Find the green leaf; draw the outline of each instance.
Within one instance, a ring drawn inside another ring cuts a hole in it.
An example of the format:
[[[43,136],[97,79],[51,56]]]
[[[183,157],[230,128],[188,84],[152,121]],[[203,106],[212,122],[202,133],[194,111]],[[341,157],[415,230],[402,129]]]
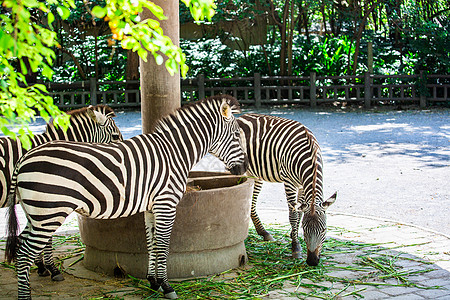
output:
[[[93,15],[98,18],[101,19],[105,17],[107,11],[105,10],[107,9],[99,6],[95,6],[94,8],[93,6],[92,13]]]
[[[181,64],[181,75],[184,79],[185,78],[189,69],[188,65],[185,64]]]
[[[49,79],[52,79],[52,77],[54,73],[54,72],[48,65],[44,64],[43,63],[42,74]]]
[[[57,9],[57,11],[60,16],[63,20],[66,20],[70,15],[70,10],[67,8],[63,6],[58,6]]]
[[[21,71],[23,75],[27,75],[28,71],[26,66],[23,60],[21,58],[20,61]]]
[[[38,1],[34,0],[22,0],[22,5],[26,6],[24,7],[34,8],[39,6],[39,5]]]
[[[157,64],[157,65],[161,65],[164,61],[163,57],[161,55],[157,54],[156,56],[155,54],[155,60]]]
[[[22,134],[19,136],[19,140],[21,141],[23,149],[29,150],[31,147],[32,146],[30,136],[26,134]],[[24,130],[22,129],[18,131],[20,132]]]
[[[55,18],[52,12],[49,12],[47,16],[48,21],[48,25],[50,25],[54,22]]]
[[[150,28],[155,29],[160,27],[160,23],[157,21],[149,18],[149,19],[146,20]]]
[[[166,62],[165,64],[166,68],[169,72],[172,77],[178,70],[178,66],[175,60],[171,58],[169,58]]]
[[[141,48],[137,50],[138,55],[139,55],[144,62],[147,62],[147,60],[148,53],[145,49]]]
[[[164,16],[164,12],[163,9],[159,6],[152,2],[145,2],[144,5],[147,8],[152,12],[155,16],[156,17],[161,20],[168,19]]]

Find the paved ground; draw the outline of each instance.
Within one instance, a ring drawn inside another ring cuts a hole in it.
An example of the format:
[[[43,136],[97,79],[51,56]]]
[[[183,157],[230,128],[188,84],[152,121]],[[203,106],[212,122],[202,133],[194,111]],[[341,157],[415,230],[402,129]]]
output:
[[[330,211],[341,212],[385,218],[426,227],[450,235],[450,189],[448,183],[450,172],[450,109],[395,111],[370,111],[331,109],[324,111],[285,108],[259,109],[258,113],[272,114],[300,121],[313,131],[321,146],[324,158],[324,192],[326,197],[330,196],[334,191],[338,191],[338,198],[335,204],[330,207]],[[126,139],[140,133],[142,129],[140,111],[117,112],[116,122]],[[266,197],[264,205],[276,208],[285,207],[285,201],[282,192],[272,197]],[[221,162],[212,163],[208,161],[199,163],[203,169],[221,169]],[[33,128],[33,132],[42,132],[44,127],[38,122]],[[0,208],[0,216],[4,214]]]
[[[259,113],[272,114],[300,121],[313,131],[321,146],[324,158],[324,192],[327,197],[337,190],[339,194],[336,202],[329,210],[385,218],[413,224],[433,229],[450,235],[450,189],[448,183],[450,172],[450,109],[431,110],[385,111],[335,110],[329,109],[325,111],[309,110],[301,110],[289,108],[274,108],[255,111]],[[141,133],[141,121],[139,112],[118,113],[117,123],[126,138]],[[265,205],[276,207],[285,207],[285,201],[281,192],[280,196],[265,199]],[[204,167],[216,169],[221,167],[220,162]],[[243,112],[254,112],[248,109]]]
[[[325,164],[325,196],[330,195],[338,189],[338,199],[328,212],[329,236],[354,242],[382,243],[385,251],[398,254],[404,271],[426,271],[430,268],[435,270],[411,276],[411,280],[426,286],[442,286],[438,289],[425,289],[413,287],[352,285],[347,287],[337,284],[331,285],[330,294],[347,299],[354,298],[352,292],[356,291],[367,299],[450,299],[450,217],[450,189],[448,184],[450,153],[450,110],[428,111],[349,112],[337,111],[320,112],[316,111],[298,111],[290,109],[278,109],[270,112],[300,121],[312,129],[322,146]],[[88,298],[98,294],[100,289],[110,290],[119,286],[118,282],[108,278],[101,279],[95,274],[66,276],[67,280],[62,283],[51,283],[33,274],[32,279],[35,294],[54,295],[53,299]],[[282,184],[265,184],[258,208],[264,223],[287,223],[287,214]],[[141,132],[139,113],[118,113],[117,123],[126,137],[130,137]],[[0,299],[11,299],[15,295],[16,283],[13,272],[0,266]],[[286,285],[283,289],[263,296],[267,299],[293,299],[293,293],[310,293],[307,289]],[[365,254],[354,251],[345,255],[338,255],[333,259],[343,266],[351,264]],[[200,162],[198,169],[218,170],[222,167],[214,159]],[[360,278],[361,272],[341,269],[332,274],[337,277]],[[4,231],[3,218],[0,218],[0,237]],[[385,284],[395,284],[392,279],[382,279]],[[87,277],[95,280],[84,281],[78,277]],[[70,224],[61,230],[73,229]],[[76,291],[68,292],[67,286]],[[427,265],[422,259],[433,263]]]
[[[330,299],[351,299],[360,298],[350,294],[356,290],[365,299],[450,299],[450,237],[424,228],[392,221],[375,218],[331,212],[328,216],[329,236],[335,238],[353,242],[374,243],[383,243],[381,252],[401,258],[396,263],[402,267],[403,272],[425,271],[431,267],[434,271],[416,275],[410,277],[412,282],[419,283],[424,286],[442,286],[442,288],[426,290],[417,287],[381,286],[354,285],[347,287],[341,283],[321,282],[323,283],[313,282],[320,285],[333,286],[329,292]],[[310,299],[317,298],[312,296],[298,296],[299,292],[306,294],[311,293],[312,289],[302,288],[298,289],[295,285],[289,284],[284,286],[283,290],[272,292],[263,299]],[[365,252],[351,251],[351,253],[337,254],[332,258],[342,267],[357,264],[358,259],[365,256]],[[266,223],[287,223],[287,211],[271,210],[262,210],[261,216]],[[365,274],[352,270],[338,269],[327,275],[340,278],[361,279]],[[399,284],[397,280],[393,278],[381,281],[385,284]],[[423,260],[433,262],[428,264],[419,261]]]
[[[362,258],[383,255],[394,258],[396,268],[405,274],[415,272],[415,275],[405,276],[412,283],[419,285],[419,287],[406,287],[398,286],[401,282],[393,278],[381,279],[375,276],[371,283],[375,285],[359,284],[350,285],[334,281],[312,282],[307,279],[300,280],[303,285],[310,284],[330,288],[316,297],[327,295],[331,299],[353,299],[362,297],[369,299],[450,299],[450,238],[442,234],[416,226],[378,219],[338,213],[328,213],[329,236],[342,241],[380,244],[369,249],[363,248],[349,252],[343,251],[341,245],[337,254],[327,254],[328,259],[333,262],[334,269],[328,268],[332,271],[326,275],[344,279],[362,280],[368,275],[367,271],[349,268],[359,266]],[[86,270],[80,262],[69,268],[70,263],[76,262],[79,256],[64,262],[63,268],[68,268],[65,282],[52,282],[47,278],[38,277],[34,270],[31,274],[33,293],[37,299],[99,299],[103,297],[119,297],[115,299],[142,299],[138,296],[129,294],[135,289],[128,287],[120,280],[99,275]],[[316,299],[312,294],[317,288],[298,287],[298,284],[286,283],[281,290],[273,291],[265,295],[258,295],[263,299]],[[17,282],[13,271],[0,265],[0,299],[14,299],[16,294]],[[286,210],[262,208],[259,211],[264,224],[284,224],[288,223]],[[74,230],[75,222],[69,222],[63,230]],[[59,256],[64,255],[68,250],[63,252],[59,251]],[[5,243],[0,243],[1,250]],[[426,287],[439,287],[431,289]],[[0,254],[3,258],[2,249]],[[356,292],[359,296],[352,294]]]

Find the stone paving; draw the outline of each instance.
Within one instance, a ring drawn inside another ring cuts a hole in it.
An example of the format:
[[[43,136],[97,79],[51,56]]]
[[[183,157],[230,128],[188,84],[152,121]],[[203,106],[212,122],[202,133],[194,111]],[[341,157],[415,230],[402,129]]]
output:
[[[329,237],[357,242],[382,244],[385,250],[378,253],[390,253],[399,258],[395,265],[403,267],[402,271],[422,271],[433,269],[433,271],[411,276],[411,281],[425,287],[440,286],[436,289],[426,289],[415,287],[353,285],[346,288],[342,283],[324,283],[333,286],[329,293],[333,295],[342,291],[335,299],[355,299],[355,295],[347,295],[355,291],[360,291],[357,293],[367,299],[450,299],[450,237],[440,233],[408,224],[402,224],[397,222],[369,217],[329,212],[328,217]],[[311,293],[311,289],[299,289],[295,286],[289,284],[284,286],[283,290],[272,292],[262,299],[295,299],[302,298],[295,294],[301,292],[305,294]],[[259,212],[263,222],[268,223],[272,218],[275,223],[287,223],[287,211],[283,212],[271,209]],[[338,261],[341,266],[351,265],[361,253],[354,252],[334,257],[334,261]],[[356,278],[362,275],[356,271],[339,269],[326,275],[342,278]],[[398,284],[396,279],[383,280],[383,284]],[[314,299],[312,295],[307,298]]]
[[[379,244],[373,247],[381,248],[377,253],[391,255],[396,257],[396,265],[404,268],[400,270],[419,273],[408,278],[413,282],[423,287],[440,287],[433,289],[425,289],[417,287],[401,287],[396,279],[385,279],[373,286],[369,285],[347,284],[339,282],[309,282],[307,278],[300,281],[304,284],[314,284],[329,288],[325,295],[329,295],[329,299],[356,299],[362,297],[369,299],[450,299],[450,237],[440,233],[408,224],[402,224],[392,221],[334,212],[329,212],[328,217],[329,237],[345,241]],[[62,282],[52,282],[47,278],[40,278],[32,271],[31,278],[33,293],[37,299],[90,299],[101,296],[103,291],[117,290],[114,295],[121,299],[140,299],[139,296],[125,296],[131,288],[122,286],[120,280],[103,276],[83,269],[82,263],[78,263],[66,276],[66,280]],[[326,275],[338,278],[358,279],[365,274],[355,270],[345,269],[365,253],[361,251],[352,251],[333,255],[333,260],[338,266]],[[324,298],[323,294],[314,298],[312,289],[298,286],[290,283],[285,283],[283,288],[258,297],[264,299],[311,299]],[[13,271],[0,265],[0,299],[14,299],[16,294],[17,282]],[[264,208],[259,210],[260,217],[265,224],[288,224],[287,210]],[[74,230],[76,222],[73,218],[62,230]],[[0,243],[0,263],[3,259],[4,243]],[[65,267],[79,258],[75,257],[64,262]]]

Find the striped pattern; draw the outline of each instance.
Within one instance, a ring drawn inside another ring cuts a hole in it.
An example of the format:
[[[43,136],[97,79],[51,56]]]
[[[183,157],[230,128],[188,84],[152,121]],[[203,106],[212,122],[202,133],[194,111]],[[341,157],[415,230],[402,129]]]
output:
[[[92,144],[56,141],[45,144],[27,153],[18,164],[15,171],[13,181],[17,187],[16,195],[29,219],[27,227],[20,237],[21,243],[16,253],[15,249],[17,238],[13,227],[15,214],[14,209],[10,209],[10,228],[7,245],[7,254],[10,259],[17,255],[17,265],[19,288],[19,298],[27,299],[30,295],[28,275],[32,259],[44,247],[52,233],[62,224],[67,216],[74,211],[91,218],[106,219],[125,217],[145,211],[145,219],[149,257],[149,268],[148,279],[156,291],[161,287],[167,297],[177,297],[175,292],[168,283],[166,265],[170,235],[175,217],[176,207],[185,190],[189,171],[201,158],[209,152],[221,159],[232,173],[241,174],[245,172],[247,164],[246,157],[240,144],[240,128],[231,112],[233,107],[238,108],[238,103],[234,98],[227,96],[215,96],[196,104],[188,106],[163,119],[152,134],[139,135],[119,143],[111,144]]]
[[[249,161],[248,173],[256,178],[252,200],[251,217],[258,234],[263,236],[265,240],[273,240],[272,236],[266,231],[257,214],[256,209],[257,199],[262,187],[263,181],[284,183],[289,210],[289,218],[292,229],[291,233],[293,257],[299,258],[301,253],[298,237],[299,222],[303,215],[302,225],[307,249],[307,263],[311,265],[318,265],[320,252],[326,233],[326,222],[325,209],[335,200],[335,196],[323,202],[322,181],[322,158],[319,145],[315,137],[305,126],[298,122],[274,116],[254,114],[246,114],[238,118],[238,123],[244,132],[246,141],[246,150]]]
[[[67,112],[70,116],[70,123],[67,131],[55,127],[53,123],[48,123],[45,132],[41,134],[34,135],[31,140],[33,148],[53,140],[63,140],[96,143],[107,143],[116,142],[122,140],[122,136],[119,129],[114,122],[115,113],[110,107],[103,105],[97,105]],[[0,207],[5,207],[7,203],[7,195],[10,188],[12,174],[17,161],[28,151],[23,148],[19,139],[13,139],[6,137],[0,137]],[[53,280],[59,281],[65,279],[53,262],[52,249],[52,240],[50,239],[48,244],[42,253],[37,257],[35,262],[38,267],[38,273],[41,277],[50,275]]]
[[[67,112],[71,116],[68,130],[65,132],[60,128],[56,128],[52,123],[48,123],[45,132],[41,134],[34,135],[32,139],[32,148],[36,147],[52,140],[62,140],[83,142],[96,143],[105,143],[116,142],[122,139],[120,131],[114,122],[113,117],[115,117],[114,111],[110,107],[103,105],[96,105],[98,106],[84,108]],[[13,139],[6,137],[0,137],[0,208],[6,206],[7,202],[7,196],[11,182],[11,178],[16,162],[28,151],[23,148],[19,139]]]

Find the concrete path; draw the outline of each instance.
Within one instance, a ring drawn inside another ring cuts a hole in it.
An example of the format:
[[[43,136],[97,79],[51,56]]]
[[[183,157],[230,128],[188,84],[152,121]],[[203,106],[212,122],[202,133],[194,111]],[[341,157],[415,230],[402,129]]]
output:
[[[329,229],[328,234],[329,238],[356,243],[377,244],[376,254],[395,257],[395,265],[401,268],[401,272],[414,272],[418,274],[407,277],[410,282],[418,284],[422,287],[401,287],[396,279],[391,278],[374,281],[375,286],[367,285],[350,285],[337,282],[310,282],[306,279],[302,280],[303,284],[307,283],[330,287],[326,294],[332,299],[355,299],[355,293],[368,299],[450,299],[450,237],[435,231],[409,224],[403,224],[398,222],[371,217],[329,212],[327,225]],[[34,270],[31,275],[33,294],[39,299],[88,299],[102,295],[102,293],[114,290],[116,296],[129,293],[130,288],[122,285],[120,280],[104,276],[85,270],[81,262],[75,265],[66,277],[65,282],[52,282],[47,278],[39,278]],[[367,274],[356,270],[346,270],[350,266],[356,266],[359,260],[367,254],[362,250],[353,250],[351,251],[332,254],[332,260],[335,267],[328,275],[336,278],[359,279]],[[266,295],[259,295],[264,299],[316,299],[313,289],[301,287],[286,282],[281,290],[273,291]],[[264,224],[275,226],[288,224],[288,213],[287,209],[274,208],[267,205],[260,205],[258,212]],[[0,299],[14,299],[16,294],[17,282],[13,271],[0,265]],[[282,186],[278,184],[267,184],[262,193],[261,203],[267,203],[264,198],[270,197],[272,193],[278,193]],[[73,214],[58,233],[72,232],[77,231],[76,214]],[[0,242],[0,262],[3,261],[4,242]],[[124,296],[123,299],[141,299],[137,296]],[[65,269],[73,260],[64,261]],[[0,223],[0,232],[4,231],[4,222]],[[436,287],[440,288],[430,289],[423,289],[423,287]]]
[[[382,243],[384,248],[383,252],[400,258],[396,264],[403,267],[402,271],[425,271],[431,268],[435,270],[411,277],[411,281],[426,286],[439,286],[443,288],[426,290],[416,287],[379,286],[355,285],[345,288],[345,284],[326,282],[314,284],[333,286],[328,293],[334,295],[341,292],[335,299],[355,299],[354,295],[342,296],[352,292],[362,290],[357,293],[367,299],[450,299],[450,237],[428,229],[408,224],[402,224],[397,222],[370,217],[330,212],[328,216],[329,237],[355,242],[370,243]],[[263,299],[312,299],[317,299],[312,296],[308,297],[303,295],[312,293],[312,289],[298,288],[291,284],[286,284],[282,290],[272,292]],[[264,223],[288,223],[288,212],[271,209],[261,209],[260,215]],[[333,255],[333,260],[343,267],[355,264],[359,256],[365,254],[361,252],[354,251],[350,253]],[[358,279],[364,275],[357,271],[343,270],[338,269],[326,275],[341,278]],[[396,279],[387,279],[383,283],[399,284]],[[432,262],[432,264],[417,262],[422,260]],[[303,293],[301,297],[297,295]]]
[[[405,272],[417,272],[409,279],[423,287],[440,286],[434,290],[415,287],[399,287],[396,279],[384,278],[379,286],[353,284],[349,286],[340,283],[324,282],[322,286],[328,285],[329,298],[340,299],[355,299],[355,293],[369,299],[450,299],[450,217],[450,190],[448,185],[450,152],[449,144],[450,132],[449,120],[450,110],[406,112],[340,112],[296,111],[288,108],[270,112],[300,121],[312,129],[322,146],[325,164],[325,197],[338,190],[338,199],[328,212],[329,237],[354,243],[378,243],[378,252],[397,257],[396,263]],[[51,282],[46,278],[40,278],[34,273],[30,274],[34,295],[39,295],[38,299],[85,299],[101,296],[103,291],[124,289],[120,281],[82,270],[82,263],[74,265],[79,272],[73,275],[66,274],[65,282]],[[288,224],[288,216],[283,186],[279,184],[264,184],[257,210],[265,224]],[[357,264],[367,252],[355,251],[333,254],[333,261],[342,267],[329,274],[338,278],[359,278],[365,275],[357,270],[346,270],[346,266]],[[312,290],[295,285],[285,284],[284,289],[259,296],[265,299],[313,299]],[[0,299],[15,299],[17,282],[13,271],[0,265]],[[136,112],[118,113],[118,124],[126,138],[140,133],[140,114]],[[222,169],[221,163],[213,160],[204,160],[195,169],[213,171]],[[76,215],[72,216],[58,232],[76,231]],[[4,209],[0,209],[0,238],[5,232]],[[3,259],[4,242],[0,242],[0,264]],[[42,132],[41,126],[34,132]],[[21,215],[21,222],[25,223],[25,218]]]

